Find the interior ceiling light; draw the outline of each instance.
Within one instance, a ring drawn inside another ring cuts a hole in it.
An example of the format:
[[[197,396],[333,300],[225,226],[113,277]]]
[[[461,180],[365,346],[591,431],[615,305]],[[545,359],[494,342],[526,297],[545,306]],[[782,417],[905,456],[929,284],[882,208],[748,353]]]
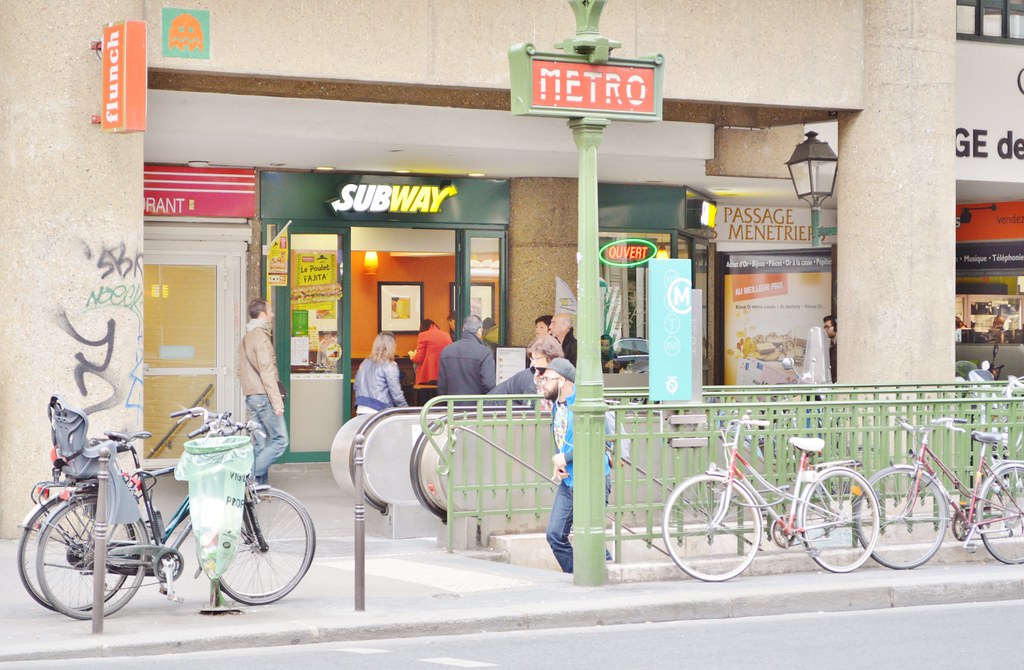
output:
[[[318,166],[313,169],[316,171],[331,171],[335,170],[335,168],[331,166]]]
[[[408,174],[412,172],[412,171],[407,169],[404,169],[400,170],[395,170],[394,172],[398,174]]]
[[[202,168],[209,167],[210,163],[209,161],[201,160],[194,160],[187,163],[189,167],[198,168]]]
[[[467,173],[467,176],[472,177],[482,177],[486,176],[486,173],[478,172],[470,172],[472,173]]]

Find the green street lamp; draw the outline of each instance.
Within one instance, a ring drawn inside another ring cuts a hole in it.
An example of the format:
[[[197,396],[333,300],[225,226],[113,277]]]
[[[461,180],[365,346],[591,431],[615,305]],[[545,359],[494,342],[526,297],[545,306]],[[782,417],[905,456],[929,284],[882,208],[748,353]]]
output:
[[[796,147],[787,165],[798,197],[811,205],[811,238],[812,246],[819,246],[821,238],[827,235],[835,235],[837,231],[835,227],[820,228],[820,202],[833,195],[837,171],[838,158],[826,142],[817,139],[817,132],[811,131],[806,133],[806,139]]]

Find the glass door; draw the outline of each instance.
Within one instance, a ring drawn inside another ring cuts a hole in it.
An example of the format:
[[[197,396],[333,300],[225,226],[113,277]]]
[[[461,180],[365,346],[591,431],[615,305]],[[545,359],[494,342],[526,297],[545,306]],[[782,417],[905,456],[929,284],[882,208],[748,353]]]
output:
[[[456,330],[461,330],[461,322],[468,315],[480,316],[484,324],[484,342],[494,350],[505,341],[507,330],[507,319],[501,304],[506,278],[505,262],[506,250],[505,232],[490,232],[460,231],[458,236],[456,264],[459,270],[455,288]]]
[[[154,435],[143,446],[144,459],[172,459],[180,456],[189,431],[196,427],[177,423],[168,414],[183,408],[201,406],[220,411],[232,411],[237,417],[240,409],[235,372],[234,353],[240,334],[242,255],[238,254],[154,251],[148,248],[144,272],[144,428]]]

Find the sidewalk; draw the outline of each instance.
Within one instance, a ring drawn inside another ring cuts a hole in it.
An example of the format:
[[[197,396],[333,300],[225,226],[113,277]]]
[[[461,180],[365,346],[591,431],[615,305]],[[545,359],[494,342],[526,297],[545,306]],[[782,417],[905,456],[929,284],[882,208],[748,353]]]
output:
[[[820,572],[801,550],[793,550],[780,560],[805,563],[808,572],[742,577],[720,585],[681,580],[577,588],[569,575],[483,560],[437,548],[435,539],[393,540],[367,537],[366,612],[355,612],[351,499],[344,502],[327,468],[308,467],[273,478],[274,484],[297,494],[311,509],[318,531],[317,558],[302,584],[285,599],[270,606],[245,608],[242,614],[199,615],[198,610],[208,602],[209,588],[205,577],[191,579],[196,565],[192,556],[180,583],[183,605],[161,598],[155,586],[144,587],[124,609],[105,620],[103,635],[91,635],[91,621],[76,621],[43,609],[27,596],[15,571],[16,541],[0,541],[0,564],[9,566],[0,575],[0,591],[9,595],[0,602],[0,661],[150,654],[320,642],[600,625],[809,612],[877,609],[932,604],[1005,600],[1024,597],[1024,566],[1005,566],[996,562],[926,566],[910,572],[868,567],[847,576]]]

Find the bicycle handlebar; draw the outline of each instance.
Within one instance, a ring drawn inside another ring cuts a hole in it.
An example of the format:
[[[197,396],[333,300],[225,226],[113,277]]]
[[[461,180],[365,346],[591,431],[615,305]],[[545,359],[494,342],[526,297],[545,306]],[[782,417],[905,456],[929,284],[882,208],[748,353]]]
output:
[[[209,433],[219,436],[232,435],[242,432],[249,434],[256,433],[263,435],[260,424],[252,419],[245,424],[231,420],[231,412],[210,412],[206,407],[195,407],[174,412],[170,416],[175,418],[180,417],[179,423],[183,422],[186,417],[203,417],[202,425],[186,435],[190,438]]]
[[[897,417],[897,421],[901,427],[909,432],[929,432],[939,427],[943,427],[956,432],[966,432],[966,429],[957,427],[953,424],[967,424],[968,420],[957,417],[941,417],[931,420],[927,426],[917,427],[913,425],[904,417]]]

